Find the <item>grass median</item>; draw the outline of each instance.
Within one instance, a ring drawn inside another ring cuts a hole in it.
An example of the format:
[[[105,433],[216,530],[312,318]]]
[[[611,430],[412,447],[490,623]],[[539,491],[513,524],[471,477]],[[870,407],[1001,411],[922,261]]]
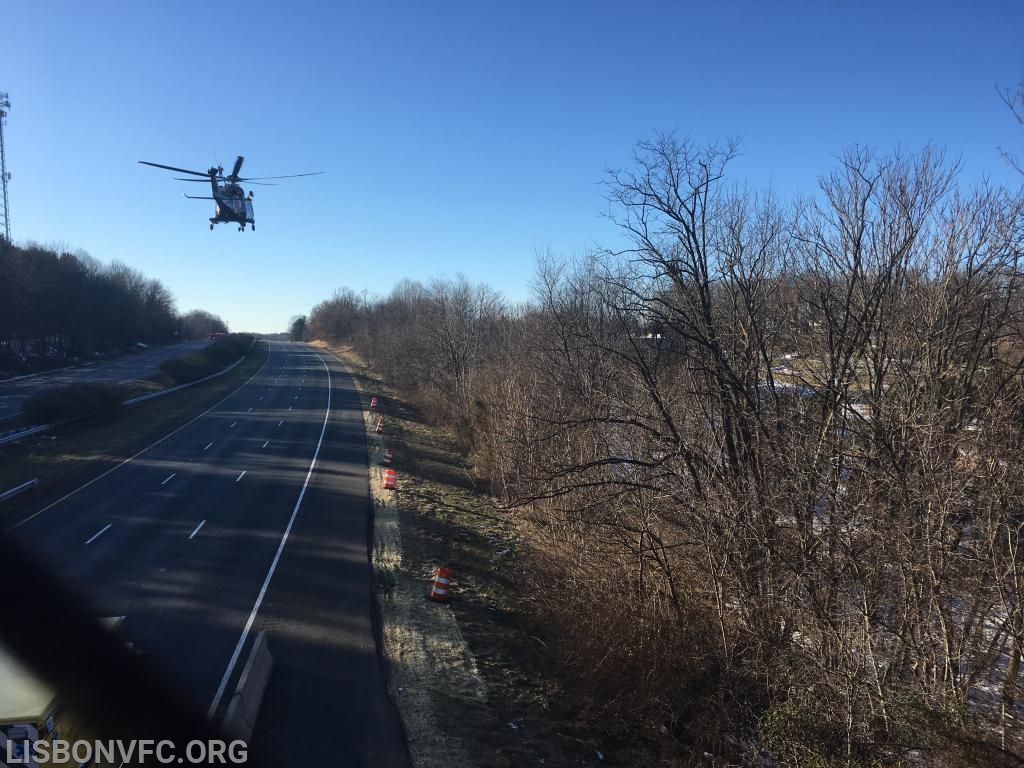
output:
[[[110,468],[186,423],[222,399],[256,373],[267,358],[267,344],[259,341],[242,362],[224,375],[160,397],[121,409],[117,416],[109,418],[95,417],[61,425],[45,433],[25,438],[15,443],[0,446],[0,493],[33,479],[39,479],[36,486],[0,504],[0,528],[6,528],[18,521],[20,512],[45,496],[66,490]]]

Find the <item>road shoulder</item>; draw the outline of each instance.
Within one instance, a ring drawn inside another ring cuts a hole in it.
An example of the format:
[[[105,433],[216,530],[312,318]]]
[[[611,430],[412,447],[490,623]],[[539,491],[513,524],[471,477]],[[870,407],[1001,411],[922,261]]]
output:
[[[310,477],[309,486],[257,618],[256,629],[266,630],[274,667],[254,730],[253,751],[274,766],[364,765],[385,768],[405,768],[409,765],[402,726],[388,695],[375,641],[368,543],[369,501],[366,470],[366,452],[358,394],[339,361],[325,354],[332,378],[331,410],[320,454]]]
[[[540,647],[517,587],[516,545],[512,522],[475,488],[467,465],[443,430],[425,424],[417,412],[348,350],[313,342],[314,347],[340,355],[360,388],[371,459],[371,485],[375,511],[372,554],[389,686],[406,728],[412,760],[417,768],[430,766],[609,765],[593,738],[581,732],[574,719],[557,709],[558,686],[545,676]],[[427,599],[436,566],[450,564],[455,569],[451,605],[442,606]],[[398,489],[383,490],[382,449],[393,449]],[[376,418],[383,417],[383,434],[375,433]],[[372,396],[378,396],[377,409],[369,409]]]

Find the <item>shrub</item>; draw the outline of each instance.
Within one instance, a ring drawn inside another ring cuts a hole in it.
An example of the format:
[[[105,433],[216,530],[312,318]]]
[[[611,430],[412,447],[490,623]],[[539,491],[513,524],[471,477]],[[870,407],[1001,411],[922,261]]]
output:
[[[160,369],[175,384],[191,383],[216,373],[242,356],[251,348],[253,337],[247,334],[234,334],[218,339],[213,343],[201,350],[180,355],[165,361],[161,364]]]
[[[23,404],[23,412],[32,423],[54,423],[80,417],[110,417],[116,415],[121,406],[121,395],[114,386],[92,383],[76,383],[66,386],[37,392]]]

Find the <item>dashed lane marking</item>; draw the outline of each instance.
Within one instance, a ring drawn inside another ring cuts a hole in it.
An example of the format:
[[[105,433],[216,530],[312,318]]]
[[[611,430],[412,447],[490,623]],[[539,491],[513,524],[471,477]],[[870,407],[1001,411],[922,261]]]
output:
[[[92,543],[101,536],[108,530],[112,527],[112,524],[108,524],[100,530],[87,540],[85,542],[87,545]]]
[[[254,623],[266,594],[299,512],[312,475],[314,471],[331,414],[331,379],[330,370],[321,356],[317,355],[327,374],[327,401],[322,429],[304,481],[290,518],[281,538],[277,551],[266,575],[265,579],[237,643],[208,711],[208,720],[213,718]]]

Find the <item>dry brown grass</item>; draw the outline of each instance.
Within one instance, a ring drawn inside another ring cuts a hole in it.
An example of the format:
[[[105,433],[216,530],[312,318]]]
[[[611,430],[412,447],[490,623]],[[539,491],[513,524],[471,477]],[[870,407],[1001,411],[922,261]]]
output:
[[[374,563],[382,619],[384,652],[390,675],[389,686],[407,731],[411,754],[417,768],[429,766],[629,765],[613,759],[607,746],[560,705],[561,688],[545,666],[543,645],[525,599],[525,580],[512,521],[475,487],[470,469],[450,433],[429,425],[399,392],[378,379],[351,350],[313,342],[313,346],[334,352],[345,361],[363,393],[364,407],[375,393],[387,426],[382,440],[372,430],[373,415],[366,414],[371,448],[371,482],[375,500]],[[426,599],[435,567],[447,563],[455,568],[451,605],[443,607]],[[392,447],[399,479],[397,492],[381,491],[380,450]]]
[[[253,375],[266,360],[266,346],[259,345],[238,366],[222,376],[187,389],[122,409],[116,420],[97,419],[68,423],[41,434],[0,446],[0,490],[11,488],[34,478],[40,480],[36,487],[0,504],[0,527],[8,527],[20,518],[19,511],[39,499],[87,476],[94,475],[114,466],[156,440],[180,426],[221,399]]]

